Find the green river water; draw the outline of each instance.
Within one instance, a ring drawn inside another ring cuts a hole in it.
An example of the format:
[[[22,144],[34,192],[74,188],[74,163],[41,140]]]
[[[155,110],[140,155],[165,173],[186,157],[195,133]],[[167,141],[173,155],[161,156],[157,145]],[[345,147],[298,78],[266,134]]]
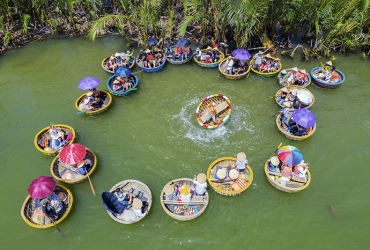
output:
[[[368,231],[370,220],[370,173],[369,169],[370,155],[370,96],[369,92],[370,64],[358,55],[336,55],[335,66],[347,75],[345,83],[336,90],[321,89],[312,84],[308,87],[317,100],[311,110],[317,118],[317,129],[313,136],[304,141],[292,141],[284,137],[276,128],[274,115],[279,109],[271,97],[280,88],[275,78],[267,79],[251,74],[249,78],[237,81],[227,80],[215,69],[203,69],[193,62],[179,66],[167,64],[159,73],[139,73],[139,86],[137,91],[128,97],[114,97],[112,104],[107,111],[94,117],[76,114],[74,102],[84,91],[77,89],[77,83],[87,75],[101,78],[99,89],[107,89],[106,81],[110,75],[101,68],[101,59],[117,51],[126,51],[123,40],[116,37],[107,37],[91,42],[83,38],[49,40],[32,43],[6,53],[0,57],[0,124],[2,131],[0,140],[1,184],[0,195],[1,199],[0,228],[2,249],[242,249],[368,249],[370,242]],[[90,148],[97,154],[98,166],[91,178],[98,196],[93,197],[88,181],[74,185],[65,185],[72,191],[75,200],[70,214],[59,226],[66,238],[61,237],[55,228],[35,229],[27,225],[21,217],[20,212],[29,184],[40,175],[50,175],[51,157],[47,158],[35,149],[33,142],[35,134],[51,122],[70,125],[76,130],[78,142]],[[160,193],[164,185],[171,180],[204,172],[215,159],[225,156],[234,156],[241,151],[245,152],[254,173],[253,183],[244,193],[235,197],[221,196],[209,188],[210,202],[205,212],[193,221],[178,221],[165,214],[159,202]],[[102,204],[100,194],[124,179],[137,179],[147,184],[152,191],[153,203],[149,216],[135,224],[126,225],[115,222],[108,215]],[[266,159],[271,156],[280,142],[298,147],[309,164],[312,180],[308,188],[298,193],[289,194],[276,190],[267,182],[263,169]],[[205,130],[195,121],[195,110],[202,97],[221,92],[231,100],[233,107],[229,123],[215,130]],[[283,68],[298,67],[309,71],[319,63],[314,59],[305,64],[297,57],[293,60],[282,58]],[[339,213],[333,213],[328,206],[333,206]],[[141,70],[136,65],[133,72]]]

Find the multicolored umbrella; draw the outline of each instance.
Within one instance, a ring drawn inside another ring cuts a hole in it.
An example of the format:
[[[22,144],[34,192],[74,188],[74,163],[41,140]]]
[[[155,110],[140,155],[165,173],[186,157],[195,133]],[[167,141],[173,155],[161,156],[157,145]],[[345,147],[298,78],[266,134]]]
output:
[[[100,84],[100,79],[98,78],[89,76],[81,80],[78,84],[78,88],[82,90],[87,90],[95,88]]]
[[[49,195],[53,192],[56,185],[56,183],[52,176],[41,176],[40,177],[34,180],[33,180],[28,189],[28,191],[31,197],[33,198],[37,198],[41,199]]]
[[[293,146],[287,145],[289,146],[284,146],[279,149],[278,152],[278,157],[281,161],[287,165],[293,167],[291,166],[297,165],[303,160],[303,156],[299,149]]]
[[[302,108],[300,109],[295,109],[292,114],[292,116],[295,122],[299,125],[305,128],[309,128],[314,126],[316,122],[316,118],[312,112],[307,109]]]
[[[127,77],[131,75],[132,73],[132,72],[129,67],[124,66],[120,66],[114,69],[114,75],[121,77]]]
[[[59,158],[61,162],[67,165],[74,165],[80,162],[85,159],[86,154],[86,150],[85,146],[82,145],[77,143],[73,143],[66,146],[60,151]]]
[[[232,52],[232,56],[238,59],[244,61],[249,60],[253,57],[251,55],[247,50],[243,49],[237,49]]]

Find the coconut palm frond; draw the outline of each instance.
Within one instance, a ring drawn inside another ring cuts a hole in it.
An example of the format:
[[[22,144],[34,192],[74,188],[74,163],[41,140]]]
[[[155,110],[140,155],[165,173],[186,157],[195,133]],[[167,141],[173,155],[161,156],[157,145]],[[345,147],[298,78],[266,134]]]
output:
[[[87,37],[92,41],[94,41],[96,37],[107,25],[111,25],[116,24],[119,28],[124,26],[124,22],[127,20],[127,16],[123,15],[108,15],[103,17],[102,17],[93,22],[89,30]],[[120,29],[121,31],[123,30],[121,29]]]

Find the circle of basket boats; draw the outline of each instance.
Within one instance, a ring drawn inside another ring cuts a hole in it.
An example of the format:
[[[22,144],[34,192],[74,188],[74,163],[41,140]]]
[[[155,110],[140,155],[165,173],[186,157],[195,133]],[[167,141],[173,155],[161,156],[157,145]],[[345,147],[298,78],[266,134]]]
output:
[[[275,188],[283,192],[290,193],[295,193],[303,190],[309,186],[311,180],[311,176],[309,170],[307,170],[306,175],[307,175],[306,182],[295,181],[294,179],[288,182],[289,183],[287,184],[291,186],[285,186],[280,183],[276,181],[275,181],[278,176],[279,178],[281,174],[277,173],[269,172],[268,167],[268,162],[267,160],[264,167],[264,171],[266,176],[267,181]]]
[[[204,195],[205,196],[192,195],[191,200],[186,202],[175,200],[168,199],[168,197],[165,193],[165,188],[161,192],[160,198],[160,202],[165,213],[171,217],[178,220],[185,221],[194,219],[200,216],[204,212],[208,205],[209,201],[209,196],[207,190]],[[188,178],[178,178],[180,179],[175,179],[169,182],[165,186],[171,185],[173,188],[176,184],[179,188],[183,185],[188,185],[192,189],[196,188],[192,179]]]
[[[104,94],[106,97],[106,98],[102,107],[95,110],[93,110],[85,111],[79,108],[79,104],[85,99],[86,95],[86,93],[83,94],[79,97],[77,99],[75,103],[75,106],[77,110],[86,115],[91,116],[99,114],[105,111],[111,105],[112,101],[112,97],[110,93],[104,90],[99,90],[99,92]]]
[[[53,177],[57,180],[65,183],[72,184],[80,183],[84,181],[88,178],[87,174],[85,175],[79,173],[77,168],[63,164],[60,160],[58,154],[53,160],[51,164],[50,170]],[[95,169],[97,165],[97,159],[95,154],[91,149],[87,148],[86,149],[86,154],[85,159],[89,159],[91,161],[92,165],[90,169],[88,169],[88,175],[90,176],[91,174]]]
[[[24,221],[30,226],[36,228],[49,228],[54,226],[54,224],[58,224],[66,218],[70,211],[72,207],[73,203],[73,197],[71,191],[67,188],[62,185],[57,184],[53,192],[58,194],[62,192],[65,196],[65,198],[62,202],[64,203],[66,210],[62,216],[53,222],[51,222],[49,218],[44,213],[42,209],[42,205],[40,204],[40,200],[36,198],[32,198],[28,195],[23,204],[21,210],[21,215]]]
[[[294,83],[292,84],[288,84],[284,76],[281,75],[285,74],[282,72],[286,71],[285,76],[288,76],[290,71],[295,70],[293,71],[298,71],[302,72],[302,69],[293,68],[290,68],[282,70],[278,73],[277,80],[280,86],[285,87],[294,85],[295,86],[307,87],[311,82],[311,78],[310,74],[306,72],[305,74],[306,76],[306,82],[302,85],[298,85]]]
[[[196,110],[196,119],[200,125],[204,128],[209,129],[214,129],[224,124],[229,120],[232,107],[230,100],[225,95],[221,94],[213,94],[202,99]],[[215,123],[213,120],[209,120],[208,110],[207,106],[213,104],[211,103],[215,103],[216,111],[216,118]]]
[[[44,150],[38,143],[38,141],[43,139],[47,139],[51,136],[48,136],[49,132],[50,126],[49,126],[40,130],[36,135],[34,139],[34,144],[37,150],[44,154],[45,155],[51,155],[56,153],[61,149],[56,150],[52,150],[48,151]],[[58,129],[62,129],[67,133],[72,133],[73,137],[72,138],[66,145],[73,143],[74,139],[76,138],[76,134],[74,129],[71,127],[67,125],[63,124],[52,124]]]
[[[143,71],[149,73],[157,72],[163,69],[164,66],[166,62],[166,57],[165,53],[162,52],[162,64],[156,67],[151,68],[145,67],[144,67],[140,64],[138,60],[140,55],[139,54],[136,58],[136,63],[142,70]]]
[[[228,79],[235,80],[239,79],[246,78],[249,76],[250,72],[250,68],[251,68],[248,62],[245,62],[247,65],[248,66],[246,71],[241,74],[237,74],[233,75],[225,73],[227,65],[226,64],[227,58],[225,58],[225,59],[221,61],[218,67],[218,68],[220,72],[224,77]],[[236,58],[232,57],[233,60]]]
[[[187,63],[192,59],[193,52],[191,48],[189,46],[189,53],[186,59],[182,60],[173,60],[172,58],[172,54],[170,53],[166,53],[166,59],[168,63],[176,65],[186,64]],[[172,49],[174,48],[173,46]]]
[[[199,60],[197,60],[196,56],[193,56],[193,58],[197,65],[201,66],[199,67],[210,68],[215,68],[219,66],[217,65],[219,65],[221,61],[223,61],[225,57],[223,52],[222,52],[218,50],[218,51],[220,54],[220,58],[217,62],[207,63],[203,61]],[[204,49],[200,50],[203,55],[205,53],[207,49]]]
[[[122,214],[115,214],[107,210],[107,212],[112,219],[120,223],[125,224],[132,224],[137,222],[141,220],[146,217],[150,210],[152,203],[152,195],[150,190],[148,186],[142,182],[137,180],[129,179],[120,182],[116,184],[111,188],[109,192],[113,193],[115,190],[119,189],[126,193],[131,193],[141,200],[147,202],[148,206],[144,215],[140,216],[136,215],[132,207],[125,209]],[[138,195],[141,193],[143,195]]]
[[[281,124],[281,120],[282,114],[280,113],[276,118],[276,125],[279,130],[283,135],[289,139],[294,140],[301,141],[299,140],[304,140],[308,138],[313,135],[316,130],[316,122],[315,124],[312,128],[306,135],[298,136],[297,136],[293,134],[288,131],[284,130],[284,128],[282,128],[280,124]]]
[[[248,165],[246,165],[246,173],[239,173],[239,176],[235,179],[231,179],[227,173],[225,179],[221,180],[217,179],[216,174],[219,169],[225,169],[226,172],[236,168],[236,163],[237,159],[234,157],[222,157],[212,162],[208,168],[207,173],[207,179],[209,184],[214,191],[219,194],[227,196],[235,196],[240,194],[249,188],[253,181],[254,176],[251,167]]]
[[[106,62],[110,59],[111,56],[115,56],[115,54],[111,54],[113,55],[107,57],[103,59],[101,65],[103,69],[107,72],[111,74],[114,74],[114,69],[111,69],[113,70],[107,68],[106,66]],[[131,68],[133,68],[135,64],[135,60],[132,60],[132,61],[129,66],[129,68],[133,69]]]
[[[268,58],[279,62],[279,68],[277,70],[270,72],[261,72],[253,68],[253,65],[256,59],[254,58],[252,58],[250,62],[251,70],[252,72],[261,76],[267,77],[271,77],[276,75],[280,72],[282,68],[282,64],[280,60],[280,59],[267,55],[266,55],[262,58]]]
[[[345,80],[345,76],[340,70],[336,69],[335,71],[339,74],[341,78],[338,82],[326,81],[325,81],[318,79],[318,72],[319,68],[322,68],[319,65],[311,70],[310,74],[314,83],[318,86],[323,88],[327,88],[331,89],[338,88]]]
[[[139,81],[137,76],[133,74],[130,76],[134,77],[134,84],[126,90],[124,91],[117,91],[113,90],[113,83],[116,79],[118,77],[114,75],[110,77],[107,81],[107,86],[108,90],[112,95],[119,96],[126,96],[132,93],[132,92],[137,90],[137,88]]]
[[[305,107],[304,108],[308,109],[314,105],[315,100],[314,96],[311,91],[310,91],[306,88],[296,85],[289,85],[291,86],[284,87],[278,90],[275,95],[275,100],[278,105],[282,108],[284,107],[283,104],[280,104],[278,98],[280,96],[281,92],[284,88],[288,89],[288,91],[292,89],[303,90],[307,91],[312,97],[312,101]]]

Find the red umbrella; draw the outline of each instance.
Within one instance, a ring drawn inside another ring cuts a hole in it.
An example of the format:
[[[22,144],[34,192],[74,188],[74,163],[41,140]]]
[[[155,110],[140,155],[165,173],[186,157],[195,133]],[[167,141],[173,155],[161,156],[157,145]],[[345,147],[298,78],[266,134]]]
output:
[[[66,146],[60,151],[59,157],[61,162],[67,165],[74,165],[80,162],[85,158],[86,154],[86,150],[85,146],[82,145],[77,143],[73,143]]]
[[[31,185],[29,186],[28,191],[31,197],[34,198],[43,198],[49,195],[53,192],[56,185],[56,183],[52,176],[41,176],[40,177],[32,181]]]

